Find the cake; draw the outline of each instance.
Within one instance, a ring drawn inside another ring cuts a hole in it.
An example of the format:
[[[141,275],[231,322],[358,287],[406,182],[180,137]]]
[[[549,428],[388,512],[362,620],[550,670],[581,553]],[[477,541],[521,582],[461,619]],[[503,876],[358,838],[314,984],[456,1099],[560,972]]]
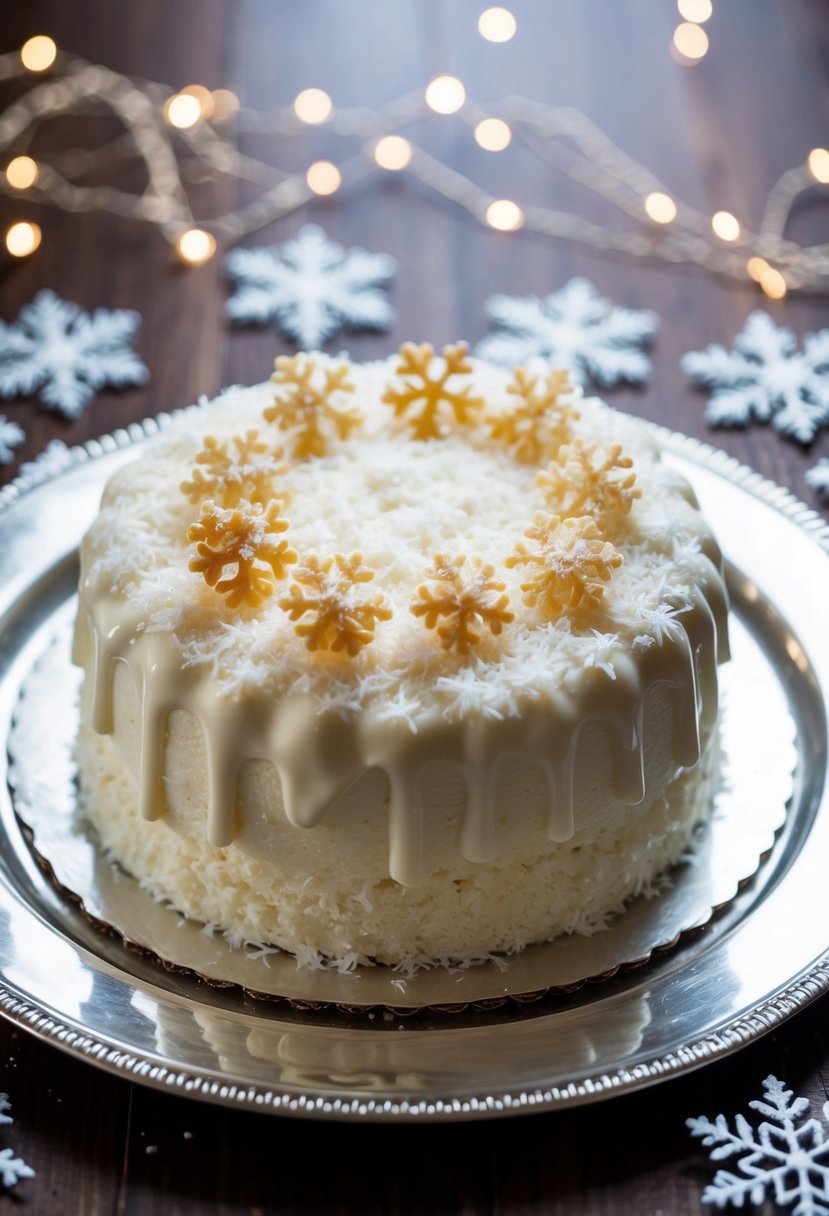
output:
[[[717,664],[727,656],[726,601],[719,549],[687,483],[663,462],[649,427],[575,391],[566,374],[542,364],[506,371],[469,358],[462,343],[441,352],[407,342],[390,360],[362,365],[317,354],[278,358],[271,382],[232,389],[185,412],[112,477],[83,545],[74,659],[85,671],[77,754],[84,809],[108,853],[158,898],[241,941],[274,944],[309,962],[406,964],[421,959],[473,958],[599,927],[676,863],[710,808],[717,753]]]

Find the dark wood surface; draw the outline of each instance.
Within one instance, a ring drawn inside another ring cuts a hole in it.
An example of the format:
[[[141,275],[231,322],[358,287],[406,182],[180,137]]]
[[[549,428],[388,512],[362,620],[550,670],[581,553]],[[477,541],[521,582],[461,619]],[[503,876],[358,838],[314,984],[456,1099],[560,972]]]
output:
[[[32,33],[50,32],[63,47],[115,69],[181,87],[193,81],[232,88],[257,109],[286,102],[308,84],[327,88],[337,103],[377,105],[445,70],[459,74],[473,97],[487,102],[512,93],[579,107],[685,200],[711,212],[723,206],[755,225],[772,181],[827,138],[829,15],[820,0],[715,0],[710,54],[696,69],[680,68],[667,51],[677,12],[669,0],[514,0],[520,33],[504,47],[483,43],[474,28],[483,0],[246,0],[75,0],[29,0],[6,11],[0,50],[13,49]],[[687,1115],[743,1110],[772,1072],[819,1106],[826,1100],[829,1051],[824,1000],[741,1053],[672,1083],[594,1107],[509,1121],[438,1127],[334,1126],[246,1115],[153,1092],[98,1071],[0,1022],[0,1088],[11,1093],[16,1121],[3,1138],[38,1171],[2,1204],[45,1213],[501,1213],[697,1213],[713,1168],[683,1126]],[[499,236],[414,184],[378,176],[350,193],[313,204],[251,240],[284,239],[312,218],[335,239],[391,252],[400,262],[392,293],[399,320],[389,335],[344,335],[337,343],[359,358],[389,354],[404,338],[477,341],[486,331],[484,300],[494,292],[545,294],[580,272],[618,303],[656,309],[662,320],[649,387],[611,393],[613,404],[716,443],[812,503],[803,473],[829,446],[826,431],[807,452],[767,428],[712,433],[703,420],[704,401],[678,369],[680,355],[716,340],[729,345],[753,307],[764,307],[800,336],[829,323],[827,300],[801,297],[770,305],[751,284],[727,283],[701,270],[609,257],[531,235]],[[292,348],[271,331],[230,331],[221,316],[226,290],[218,257],[201,269],[183,269],[153,229],[107,215],[70,215],[17,200],[1,199],[0,221],[33,216],[43,227],[43,247],[31,260],[1,266],[2,318],[8,321],[43,286],[86,306],[135,307],[144,316],[137,347],[152,372],[148,386],[118,394],[105,391],[74,425],[26,400],[0,404],[29,434],[18,458],[31,460],[55,435],[72,444],[234,383],[264,379],[276,354]],[[592,217],[618,222],[594,200],[516,150],[494,159],[474,148],[466,128],[449,119],[427,139],[460,166],[474,168],[495,193],[582,209]],[[829,202],[816,188],[800,205],[791,230],[798,238],[825,239]],[[327,153],[331,137],[317,130],[297,147],[271,153],[289,167]],[[72,120],[40,135],[43,147],[97,138],[101,127]],[[221,180],[210,191],[211,210],[231,208],[247,189]]]

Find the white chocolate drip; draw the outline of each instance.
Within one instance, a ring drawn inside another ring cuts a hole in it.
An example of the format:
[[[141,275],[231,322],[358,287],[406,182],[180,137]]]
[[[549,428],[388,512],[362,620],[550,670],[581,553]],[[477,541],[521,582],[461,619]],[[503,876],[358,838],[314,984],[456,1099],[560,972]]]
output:
[[[647,797],[643,723],[647,695],[660,684],[670,691],[673,760],[677,769],[693,766],[700,756],[700,727],[713,723],[717,709],[716,661],[727,656],[724,588],[718,571],[708,562],[707,576],[665,638],[632,660],[619,658],[614,681],[596,672],[574,710],[535,696],[519,716],[491,719],[472,712],[462,720],[448,721],[438,712],[413,731],[401,723],[382,719],[369,708],[350,718],[319,709],[308,695],[252,693],[237,699],[223,694],[205,668],[183,669],[179,646],[171,633],[140,633],[131,605],[114,595],[95,596],[82,585],[74,659],[88,668],[94,730],[104,735],[114,732],[113,689],[116,663],[125,663],[134,681],[140,713],[139,811],[147,821],[165,814],[164,765],[168,717],[174,709],[188,710],[199,722],[205,739],[208,787],[207,838],[215,846],[227,846],[237,837],[240,825],[237,789],[241,766],[250,760],[268,760],[278,773],[286,818],[296,828],[311,829],[322,823],[343,793],[369,769],[382,768],[389,782],[389,874],[400,883],[413,887],[426,879],[421,783],[425,767],[435,761],[451,765],[463,775],[467,796],[460,841],[461,856],[476,863],[496,857],[496,801],[499,768],[507,756],[522,755],[539,766],[548,784],[549,839],[564,842],[574,834],[573,790],[580,736],[588,723],[603,722],[613,742],[617,799],[634,806]]]

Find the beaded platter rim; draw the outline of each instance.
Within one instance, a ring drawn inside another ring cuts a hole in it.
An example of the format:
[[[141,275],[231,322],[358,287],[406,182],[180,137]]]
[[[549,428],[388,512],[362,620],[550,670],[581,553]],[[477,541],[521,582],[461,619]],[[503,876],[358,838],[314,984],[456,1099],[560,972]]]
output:
[[[565,1084],[500,1086],[498,1092],[446,1097],[421,1098],[414,1094],[399,1097],[343,1096],[235,1080],[207,1067],[181,1066],[177,1061],[96,1036],[18,991],[3,978],[0,982],[0,1013],[38,1037],[105,1070],[159,1089],[239,1108],[315,1118],[424,1121],[493,1117],[582,1104],[663,1081],[729,1054],[774,1029],[829,990],[829,951],[828,947],[808,966],[748,1010],[668,1051],[613,1069],[584,1075]],[[829,524],[815,509],[722,450],[653,423],[647,424],[657,441],[666,451],[688,459],[777,511],[829,553]],[[78,466],[152,438],[172,422],[199,407],[190,407],[170,413],[163,413],[66,450],[64,463],[57,473],[36,464],[0,490],[0,512],[29,492]],[[121,982],[129,982],[129,974],[122,972]]]

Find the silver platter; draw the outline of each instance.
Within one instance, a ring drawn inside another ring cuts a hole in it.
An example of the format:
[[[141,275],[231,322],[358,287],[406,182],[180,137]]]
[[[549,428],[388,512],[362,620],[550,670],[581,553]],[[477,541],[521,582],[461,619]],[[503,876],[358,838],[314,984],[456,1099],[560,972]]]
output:
[[[829,795],[826,790],[828,654],[822,608],[829,600],[829,528],[815,513],[722,453],[658,429],[667,460],[691,481],[728,557],[739,653],[737,688],[742,723],[728,728],[745,743],[731,794],[735,810],[766,848],[766,813],[755,800],[770,764],[779,791],[791,789],[790,719],[795,729],[796,777],[786,820],[759,870],[707,924],[639,967],[534,1003],[475,1000],[482,978],[472,970],[453,977],[457,1005],[471,1000],[465,1012],[354,1010],[255,1001],[239,987],[221,988],[171,969],[103,934],[47,879],[29,849],[4,778],[0,784],[0,1012],[45,1039],[133,1080],[229,1105],[294,1115],[376,1120],[480,1117],[583,1103],[659,1081],[732,1051],[775,1026],[829,987],[829,888],[824,875],[829,839]],[[33,478],[0,491],[0,730],[7,741],[20,690],[63,622],[75,587],[77,542],[96,512],[103,483],[159,426],[153,420],[74,450],[69,469],[47,484]],[[757,682],[746,697],[742,672]]]

